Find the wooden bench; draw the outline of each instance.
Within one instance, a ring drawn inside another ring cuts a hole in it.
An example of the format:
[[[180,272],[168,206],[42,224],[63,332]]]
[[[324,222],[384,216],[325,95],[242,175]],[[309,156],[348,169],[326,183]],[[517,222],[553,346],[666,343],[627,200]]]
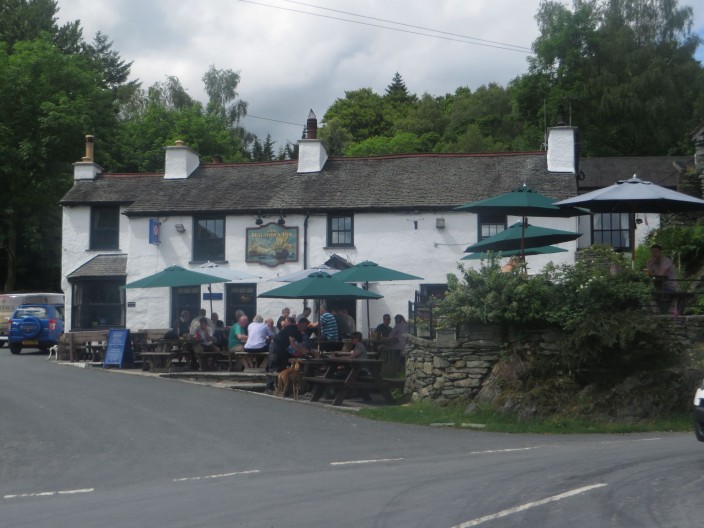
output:
[[[73,331],[65,334],[68,343],[69,351],[69,361],[74,362],[89,355],[95,354],[99,353],[100,349],[97,344],[107,342],[108,330],[82,331]],[[104,344],[102,348],[104,351]],[[94,347],[93,343],[96,343]]]
[[[229,362],[229,370],[233,371],[233,360],[240,360],[244,367],[244,372],[260,372],[264,370],[268,367],[269,357],[269,352],[261,352],[229,351],[227,352],[223,352],[223,355],[227,355]]]
[[[172,361],[178,357],[178,353],[170,352],[144,351],[141,352],[142,364],[142,369],[146,371],[147,370],[155,372],[158,371],[166,371],[170,368]]]

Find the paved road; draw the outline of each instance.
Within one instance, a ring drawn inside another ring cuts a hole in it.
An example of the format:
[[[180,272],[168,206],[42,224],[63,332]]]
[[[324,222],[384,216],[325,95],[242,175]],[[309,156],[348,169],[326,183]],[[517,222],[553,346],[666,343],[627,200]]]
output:
[[[690,434],[562,436],[508,435],[377,423],[317,406],[169,380],[58,365],[39,354],[12,355],[0,349],[0,528],[33,527],[289,527],[566,527],[699,527],[704,449]]]

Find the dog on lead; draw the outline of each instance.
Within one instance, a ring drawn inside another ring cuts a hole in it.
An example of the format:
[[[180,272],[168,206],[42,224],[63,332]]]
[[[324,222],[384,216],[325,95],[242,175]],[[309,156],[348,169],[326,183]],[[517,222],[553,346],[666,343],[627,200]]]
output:
[[[292,365],[278,374],[277,385],[277,394],[284,398],[290,386],[291,386],[294,398],[298,400],[300,391],[301,379],[301,360],[295,360]]]

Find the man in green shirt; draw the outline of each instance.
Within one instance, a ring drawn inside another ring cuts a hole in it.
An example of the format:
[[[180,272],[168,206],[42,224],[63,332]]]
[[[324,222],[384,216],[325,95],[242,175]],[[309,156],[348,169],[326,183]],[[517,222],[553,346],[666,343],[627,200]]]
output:
[[[228,343],[228,349],[233,352],[244,350],[244,344],[247,339],[246,329],[249,323],[248,317],[244,315],[239,318],[237,323],[230,328]]]

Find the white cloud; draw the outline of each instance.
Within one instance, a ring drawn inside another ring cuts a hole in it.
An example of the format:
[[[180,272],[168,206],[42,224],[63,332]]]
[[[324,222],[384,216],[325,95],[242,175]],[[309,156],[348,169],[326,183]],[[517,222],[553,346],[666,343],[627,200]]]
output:
[[[455,42],[450,34],[443,39],[426,37],[409,32],[426,32],[417,28],[398,26],[403,32],[378,28],[366,24],[389,26],[389,23],[312,8],[284,0],[253,0],[283,8],[277,9],[235,0],[59,0],[59,20],[64,21],[80,19],[87,39],[99,31],[108,35],[124,60],[134,61],[132,72],[147,87],[171,74],[177,77],[193,97],[204,99],[201,77],[211,65],[241,72],[240,97],[249,103],[249,112],[253,115],[303,124],[311,107],[320,119],[329,106],[346,91],[369,86],[381,94],[398,70],[409,90],[420,95],[426,91],[436,96],[453,92],[459,86],[477,87],[490,82],[505,84],[526,70],[526,53]],[[535,18],[539,0],[336,0],[300,0],[305,3],[487,40],[529,47],[538,34]],[[301,128],[249,118],[244,125],[263,138],[269,131],[280,146],[288,139],[294,141],[300,137]],[[365,24],[354,24],[327,17],[354,19]],[[701,9],[694,27],[704,28]],[[315,12],[324,18],[290,10]]]

